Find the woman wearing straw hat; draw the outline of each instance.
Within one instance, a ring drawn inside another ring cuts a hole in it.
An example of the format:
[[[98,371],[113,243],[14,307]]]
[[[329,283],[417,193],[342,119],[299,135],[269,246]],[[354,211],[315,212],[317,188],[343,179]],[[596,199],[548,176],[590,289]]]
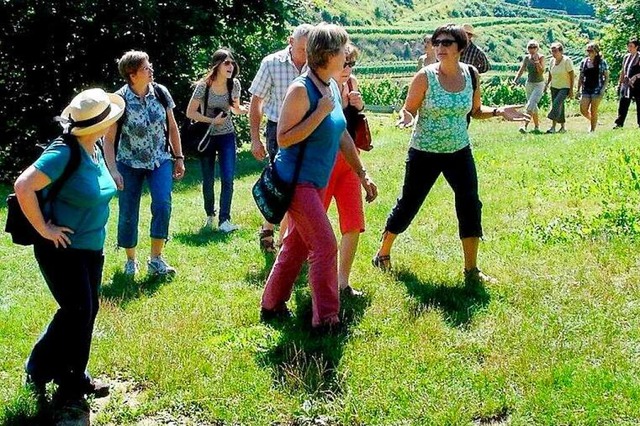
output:
[[[51,144],[36,161],[19,176],[15,183],[15,192],[24,214],[43,239],[34,244],[34,254],[44,278],[59,307],[54,317],[34,347],[26,363],[27,383],[43,399],[46,383],[53,381],[58,384],[57,399],[64,402],[84,401],[84,395],[104,396],[108,394],[109,386],[93,381],[86,371],[89,357],[94,322],[98,309],[98,291],[101,283],[104,258],[105,227],[109,214],[108,204],[116,192],[116,185],[107,168],[101,151],[97,145],[107,130],[124,112],[124,100],[118,95],[105,93],[102,89],[90,89],[79,93],[61,113],[65,129],[64,142],[58,141]],[[80,159],[77,167],[44,212],[40,205],[37,192],[46,189],[60,177],[71,157],[72,144],[80,145]]]

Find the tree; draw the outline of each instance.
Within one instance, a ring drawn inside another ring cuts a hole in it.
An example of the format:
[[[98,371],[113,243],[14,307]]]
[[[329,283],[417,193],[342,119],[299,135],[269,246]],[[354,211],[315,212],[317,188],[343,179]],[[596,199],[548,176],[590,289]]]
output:
[[[597,15],[606,24],[604,29],[600,47],[608,61],[611,69],[612,81],[616,81],[621,68],[621,60],[625,53],[628,40],[631,36],[640,37],[640,0],[592,0],[596,7]]]
[[[75,0],[0,0],[0,99],[1,132],[0,149],[0,180],[9,180],[37,155],[35,144],[55,137],[59,132],[59,126],[51,120],[67,104],[74,93],[94,85],[113,91],[123,84],[114,61],[129,49],[138,49],[148,52],[154,64],[158,81],[168,86],[181,110],[186,106],[191,90],[190,83],[206,69],[210,55],[218,47],[226,46],[234,50],[241,69],[241,76],[246,88],[265,53],[285,44],[286,24],[294,20],[299,0],[247,1],[237,0]]]

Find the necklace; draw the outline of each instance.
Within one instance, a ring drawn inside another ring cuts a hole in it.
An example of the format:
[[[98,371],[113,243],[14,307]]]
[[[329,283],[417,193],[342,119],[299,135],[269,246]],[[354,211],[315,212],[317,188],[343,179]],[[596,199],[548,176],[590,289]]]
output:
[[[319,77],[316,72],[312,69],[310,69],[311,73],[326,87],[328,87],[330,86],[330,82],[326,82]]]

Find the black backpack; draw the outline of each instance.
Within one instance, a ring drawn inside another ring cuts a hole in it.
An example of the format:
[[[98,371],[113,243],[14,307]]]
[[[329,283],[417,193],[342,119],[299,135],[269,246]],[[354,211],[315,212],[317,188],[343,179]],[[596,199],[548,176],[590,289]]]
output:
[[[166,110],[169,105],[169,101],[164,91],[160,89],[157,83],[153,81],[152,85],[155,95],[165,110],[166,118],[165,129],[165,146],[167,151],[171,153],[171,147],[169,141],[169,118],[167,113],[166,115]],[[127,112],[126,107],[126,99],[124,95],[124,91],[127,86],[125,85],[116,92],[119,95],[125,100],[125,106],[124,113],[118,120],[116,134],[114,140],[114,153],[117,153],[117,151],[121,135],[123,123]]]
[[[37,241],[43,241],[44,239],[33,227],[22,211],[15,193],[12,193],[7,196],[7,218],[5,227],[5,231],[11,234],[13,243],[27,246],[33,244]],[[70,149],[70,157],[60,177],[49,185],[49,189],[46,196],[42,197],[42,190],[37,192],[38,200],[41,208],[44,214],[44,207],[55,199],[64,185],[72,174],[77,170],[81,159],[81,148],[76,138],[71,135],[62,135],[55,139],[49,144],[60,141],[67,145]],[[102,152],[102,147],[98,142],[98,147]],[[45,219],[56,220],[52,216]]]

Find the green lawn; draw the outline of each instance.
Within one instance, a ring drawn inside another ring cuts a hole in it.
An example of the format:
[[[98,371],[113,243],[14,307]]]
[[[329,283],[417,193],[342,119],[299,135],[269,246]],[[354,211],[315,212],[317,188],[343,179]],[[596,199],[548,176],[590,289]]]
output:
[[[229,236],[200,230],[203,221],[198,164],[189,161],[186,179],[175,186],[171,239],[165,255],[179,270],[171,283],[139,277],[132,283],[122,276],[124,251],[115,249],[116,201],[110,218],[101,309],[96,326],[90,369],[94,375],[115,384],[111,397],[98,411],[93,424],[135,424],[145,420],[154,424],[339,424],[343,425],[504,424],[638,424],[640,420],[640,305],[638,244],[640,232],[640,131],[630,124],[623,131],[610,131],[615,105],[609,104],[597,134],[586,134],[586,119],[571,117],[566,135],[519,135],[515,124],[494,120],[471,123],[483,203],[485,239],[481,245],[480,267],[500,282],[485,288],[465,288],[462,282],[462,260],[451,191],[441,178],[412,226],[398,238],[393,255],[394,272],[385,275],[370,266],[386,216],[399,192],[409,132],[395,129],[391,116],[372,116],[375,150],[361,155],[380,190],[380,198],[366,208],[367,224],[352,276],[353,286],[365,290],[366,298],[342,305],[347,332],[318,340],[310,336],[310,293],[302,276],[290,304],[297,317],[288,323],[265,325],[258,320],[261,291],[272,260],[262,255],[256,242],[260,219],[249,191],[261,167],[244,147],[240,155],[232,218],[243,228]],[[0,423],[16,424],[34,417],[33,401],[21,389],[22,365],[32,345],[56,309],[29,248],[16,247],[3,232],[0,238]],[[144,197],[140,235],[148,235],[149,199]],[[145,260],[149,241],[141,239],[141,254]],[[7,211],[0,209],[0,224]]]

